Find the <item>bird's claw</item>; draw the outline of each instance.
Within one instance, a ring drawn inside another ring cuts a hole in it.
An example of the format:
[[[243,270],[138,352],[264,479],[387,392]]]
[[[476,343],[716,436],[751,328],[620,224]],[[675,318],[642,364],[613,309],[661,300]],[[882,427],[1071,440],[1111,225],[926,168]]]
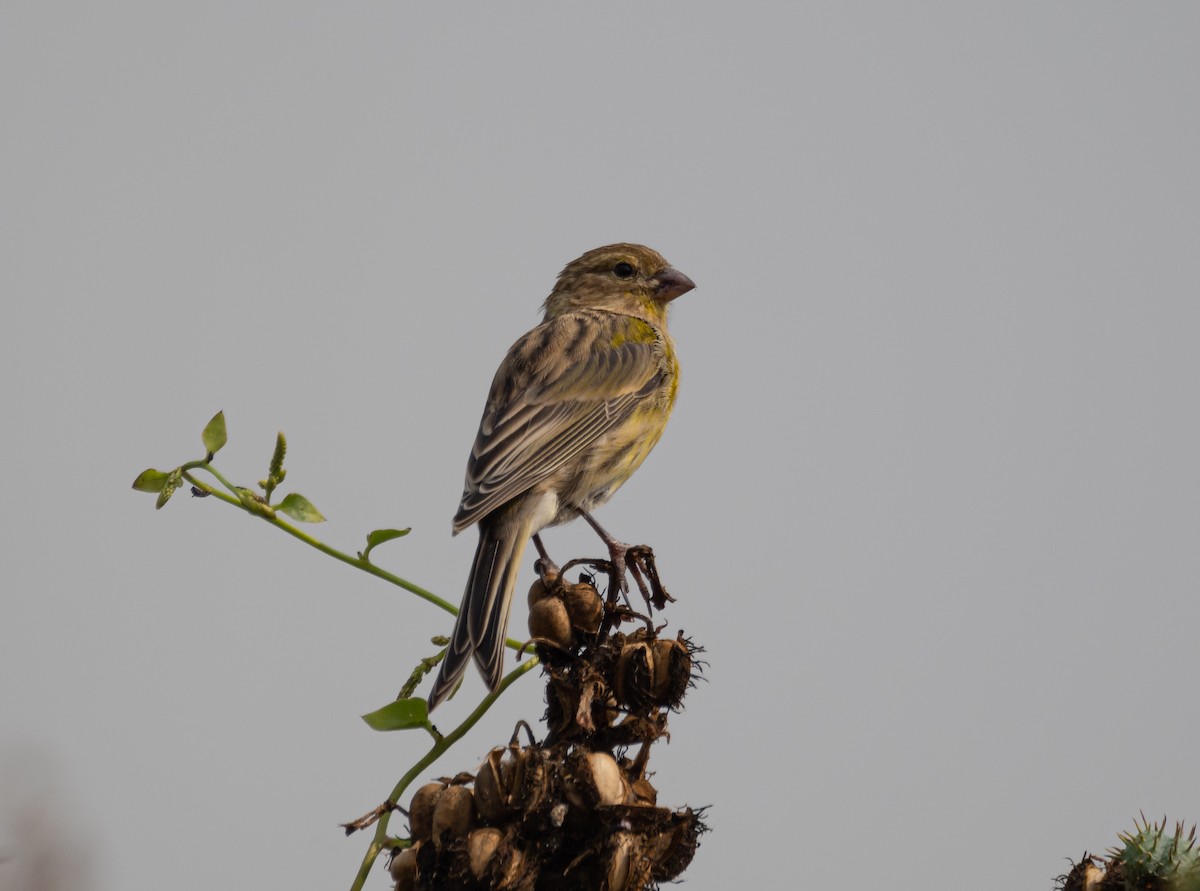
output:
[[[550,557],[538,534],[533,534],[532,539],[539,556],[534,565],[536,571],[544,584],[549,585],[562,576],[562,570]]]
[[[649,607],[663,610],[667,603],[674,600],[662,585],[658,572],[653,551],[649,546],[639,545],[628,549],[626,556],[630,572],[634,577],[641,593]]]
[[[550,584],[562,574],[560,567],[553,561],[548,558],[538,558],[534,564],[535,571],[544,583]]]

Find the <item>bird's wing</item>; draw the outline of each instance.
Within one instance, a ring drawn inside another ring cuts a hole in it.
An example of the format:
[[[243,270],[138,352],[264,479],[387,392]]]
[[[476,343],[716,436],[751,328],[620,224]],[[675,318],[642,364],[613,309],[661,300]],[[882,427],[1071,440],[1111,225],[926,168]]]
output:
[[[521,338],[509,351],[494,380],[468,464],[462,501],[453,525],[458,532],[542,481],[608,431],[626,420],[640,401],[660,384],[664,374],[658,331],[641,319],[607,312],[574,312],[551,318]]]

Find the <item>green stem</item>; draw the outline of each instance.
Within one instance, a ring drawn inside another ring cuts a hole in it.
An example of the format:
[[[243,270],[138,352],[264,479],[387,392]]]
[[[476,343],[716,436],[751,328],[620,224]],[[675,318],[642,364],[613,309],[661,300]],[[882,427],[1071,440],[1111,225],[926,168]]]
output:
[[[396,805],[410,784],[451,746],[460,739],[478,722],[491,706],[516,680],[540,663],[535,655],[519,665],[505,677],[495,691],[486,696],[464,721],[450,733],[437,740],[426,755],[415,764],[397,783],[388,799],[389,804]],[[388,847],[387,827],[392,811],[386,811],[378,820],[374,837],[369,846],[359,871],[350,891],[361,891],[376,859]]]
[[[203,462],[193,462],[184,465],[183,477],[194,486],[207,494],[263,520],[321,552],[333,558],[391,583],[406,590],[456,616],[459,612],[459,608],[429,591],[405,579],[387,571],[364,559],[338,550],[322,542],[277,516],[267,516],[250,508],[236,495],[240,490],[228,482],[210,465]],[[235,494],[229,495],[199,479],[187,470],[196,467],[206,469]],[[505,645],[510,649],[519,650],[524,646],[523,642],[508,638]]]
[[[326,555],[391,583],[412,593],[454,615],[458,615],[458,608],[429,591],[379,567],[356,555],[351,555],[329,546],[279,517],[264,504],[250,503],[244,490],[233,485],[205,460],[182,465],[182,476],[198,490],[261,519]],[[537,657],[531,657],[519,665],[504,678],[496,690],[487,695],[461,724],[444,737],[438,737],[428,753],[404,775],[394,788],[388,800],[395,805],[411,783],[475,725],[494,703],[515,681],[540,663]],[[388,846],[387,828],[391,811],[381,814],[376,830],[352,887],[356,891],[361,891],[375,861]],[[206,470],[227,489],[227,493],[197,478],[191,471],[198,469]],[[519,651],[525,644],[506,638],[506,646]]]
[[[194,467],[205,470],[211,474],[224,485],[235,498],[238,498],[240,489],[226,479],[208,460],[197,462],[190,462],[183,466],[185,472],[184,477],[191,478],[186,472]]]
[[[270,524],[325,554],[338,560],[403,588],[454,615],[458,615],[458,608],[429,591],[356,556],[335,549],[276,516],[263,516],[250,509],[236,496],[227,494],[196,478],[193,474],[186,472],[182,475],[194,486],[209,495],[261,518]],[[204,467],[233,492],[237,491],[211,465]],[[517,642],[509,641],[510,646]]]

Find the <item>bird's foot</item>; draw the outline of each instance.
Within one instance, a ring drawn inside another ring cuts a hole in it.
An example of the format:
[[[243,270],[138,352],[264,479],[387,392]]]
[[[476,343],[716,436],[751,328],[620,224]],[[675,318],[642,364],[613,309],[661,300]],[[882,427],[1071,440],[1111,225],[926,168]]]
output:
[[[539,556],[534,565],[535,570],[542,582],[548,586],[554,583],[562,575],[562,570],[549,556],[538,534],[533,534],[532,539]]]
[[[661,582],[652,549],[646,545],[636,545],[626,549],[625,557],[629,571],[633,576],[645,601],[649,607],[663,610],[668,602],[674,601]]]
[[[550,585],[561,576],[561,570],[559,566],[551,560],[544,558],[538,558],[534,564],[535,571],[539,577],[545,584]]]
[[[656,566],[652,549],[645,545],[630,546],[615,539],[587,512],[580,508],[579,513],[599,535],[609,551],[610,596],[619,590],[629,607],[627,573],[632,574],[648,607],[663,610],[667,602],[673,600],[661,583]]]
[[[609,551],[608,572],[610,579],[610,589],[615,589],[625,596],[627,605],[629,588],[628,577],[629,565],[626,558],[631,549],[629,545],[610,538],[604,542]]]

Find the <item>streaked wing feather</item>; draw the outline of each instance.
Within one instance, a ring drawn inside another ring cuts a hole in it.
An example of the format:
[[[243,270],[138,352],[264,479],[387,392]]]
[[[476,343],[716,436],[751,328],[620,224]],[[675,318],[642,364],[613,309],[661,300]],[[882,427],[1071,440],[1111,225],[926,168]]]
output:
[[[549,352],[535,354],[519,376],[526,382],[524,386],[497,377],[469,460],[463,498],[453,524],[459,531],[547,477],[605,433],[626,420],[642,398],[657,386],[661,375],[654,344],[629,341],[611,346],[616,326],[629,322],[625,317],[594,314],[596,324],[589,327],[590,339],[578,361],[564,366],[560,354]],[[546,343],[547,337],[539,326],[515,344],[505,365],[533,338]],[[496,402],[507,390],[512,399],[504,405]],[[562,316],[544,324],[563,323]]]

